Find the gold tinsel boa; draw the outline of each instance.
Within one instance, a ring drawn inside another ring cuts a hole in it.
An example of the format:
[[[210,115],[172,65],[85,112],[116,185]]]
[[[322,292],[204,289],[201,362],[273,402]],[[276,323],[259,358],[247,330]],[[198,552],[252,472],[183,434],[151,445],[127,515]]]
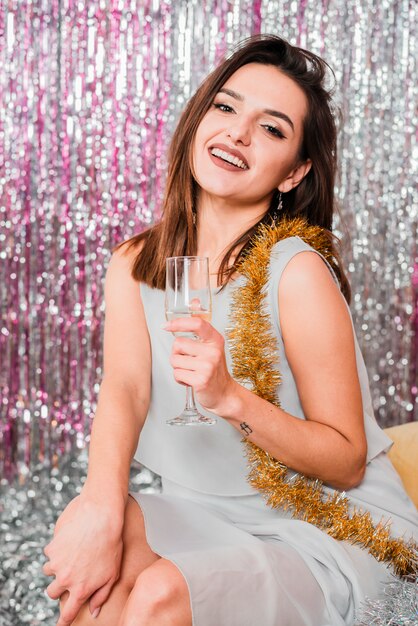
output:
[[[387,561],[399,576],[418,572],[418,545],[413,541],[390,537],[390,522],[383,520],[375,526],[369,513],[350,505],[350,501],[343,492],[335,491],[330,494],[324,490],[322,481],[298,474],[289,481],[287,467],[250,441],[244,439],[250,469],[248,477],[249,483],[263,494],[271,507],[291,511],[294,518],[308,522],[325,531],[335,539],[348,541],[366,548],[378,561]],[[239,381],[251,384],[254,393],[280,408],[276,394],[277,386],[282,381],[278,369],[278,346],[269,315],[265,310],[265,299],[271,248],[277,242],[288,237],[298,236],[323,255],[332,267],[336,267],[329,236],[322,227],[310,226],[304,218],[284,219],[276,226],[261,226],[254,239],[254,244],[249,253],[240,263],[238,271],[247,278],[246,283],[232,293],[231,326],[228,333],[233,364],[233,375]]]

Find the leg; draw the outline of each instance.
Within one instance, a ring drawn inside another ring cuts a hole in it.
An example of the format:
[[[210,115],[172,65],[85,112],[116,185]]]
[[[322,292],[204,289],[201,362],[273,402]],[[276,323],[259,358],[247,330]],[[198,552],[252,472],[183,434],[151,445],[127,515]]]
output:
[[[161,558],[141,572],[129,597],[117,626],[192,626],[192,616],[188,586],[183,576],[176,566],[170,561]]]
[[[123,535],[123,541],[124,547],[120,577],[112,589],[109,597],[102,607],[98,618],[93,619],[89,611],[88,602],[83,606],[73,624],[75,626],[116,626],[129,595],[133,588],[140,573],[146,568],[158,561],[160,557],[153,552],[146,541],[143,516],[139,505],[133,498],[129,496],[126,508]],[[63,594],[62,603],[64,604],[68,594]]]

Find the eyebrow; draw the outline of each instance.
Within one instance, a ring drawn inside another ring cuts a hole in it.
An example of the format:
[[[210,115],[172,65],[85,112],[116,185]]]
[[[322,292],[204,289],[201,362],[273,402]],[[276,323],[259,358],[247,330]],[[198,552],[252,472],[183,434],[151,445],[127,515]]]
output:
[[[289,124],[294,132],[294,125],[292,121],[285,113],[271,109],[264,109],[263,112],[273,116],[281,119]],[[218,93],[225,93],[230,96],[239,101],[244,101],[244,97],[240,94],[230,89],[226,88],[220,88]]]

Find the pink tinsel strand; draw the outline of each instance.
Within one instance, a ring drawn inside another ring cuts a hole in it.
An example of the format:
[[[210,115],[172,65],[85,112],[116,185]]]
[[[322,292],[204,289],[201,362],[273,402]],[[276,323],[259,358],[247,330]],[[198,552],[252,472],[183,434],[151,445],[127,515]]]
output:
[[[253,0],[253,11],[252,32],[253,34],[257,34],[261,32],[261,27],[262,17],[261,12],[262,0]]]

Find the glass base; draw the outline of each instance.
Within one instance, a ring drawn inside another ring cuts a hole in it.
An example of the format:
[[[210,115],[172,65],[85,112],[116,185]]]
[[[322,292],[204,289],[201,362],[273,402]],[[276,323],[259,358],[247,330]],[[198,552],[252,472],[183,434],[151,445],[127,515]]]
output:
[[[205,416],[198,412],[199,411],[185,409],[182,414],[174,418],[167,420],[167,425],[178,426],[213,425],[218,421],[214,418]]]

